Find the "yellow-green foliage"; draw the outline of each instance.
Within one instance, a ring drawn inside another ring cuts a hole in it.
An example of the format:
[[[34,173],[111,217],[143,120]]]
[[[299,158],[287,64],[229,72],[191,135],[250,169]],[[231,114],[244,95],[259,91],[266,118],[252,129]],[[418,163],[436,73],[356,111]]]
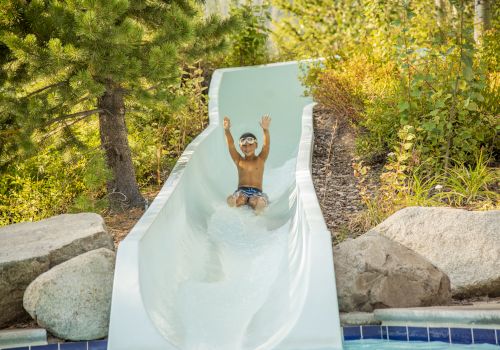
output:
[[[62,150],[57,148],[57,142],[42,149],[35,155],[8,167],[2,174],[0,178],[0,226],[25,221],[34,221],[69,211],[75,211],[79,209],[87,210],[100,205],[92,199],[104,189],[107,173],[102,154],[98,149],[80,149],[73,147]],[[84,201],[88,203],[83,206]]]
[[[72,137],[78,137],[78,146],[65,146],[68,135],[58,129],[50,131],[52,137],[46,138],[42,132],[34,135],[34,142],[38,144],[45,138],[43,144],[35,155],[27,157],[21,157],[4,170],[0,179],[0,226],[25,221],[34,221],[62,213],[88,211],[101,212],[107,208],[106,181],[111,177],[111,173],[107,168],[99,143],[98,121],[97,117],[85,125],[71,125]],[[177,85],[169,87],[177,98],[164,108],[156,107],[146,111],[130,111],[128,120],[129,140],[138,182],[142,188],[161,185],[186,146],[208,123],[207,97],[204,91],[202,72],[196,65],[185,68],[183,77]],[[135,106],[132,104],[127,107],[132,110]]]
[[[141,188],[152,184],[161,185],[186,146],[204,129],[208,122],[208,100],[205,90],[203,72],[198,66],[188,66],[183,72],[183,77],[177,85],[170,87],[172,94],[176,96],[176,100],[162,108],[158,108],[131,113],[129,133],[129,139],[137,178]]]
[[[440,173],[430,173],[425,171],[425,163],[418,164],[419,160],[414,157],[414,143],[415,137],[414,130],[410,127],[405,127],[398,133],[399,143],[389,155],[390,160],[385,164],[385,171],[381,177],[381,186],[375,195],[368,194],[365,183],[369,167],[364,166],[361,162],[355,164],[355,173],[358,178],[361,197],[367,209],[356,216],[350,224],[351,231],[362,233],[378,224],[399,209],[409,206],[448,206],[478,210],[498,209],[500,205],[500,173],[499,169],[489,166],[491,159],[486,159],[481,150],[473,164],[458,163],[453,167]]]
[[[313,97],[340,117],[347,118],[357,131],[357,149],[363,160],[357,166],[357,174],[369,169],[362,164],[379,159],[386,159],[378,194],[372,197],[365,189],[360,192],[368,209],[355,225],[366,227],[375,224],[399,208],[410,205],[448,205],[478,209],[485,209],[498,206],[498,188],[492,178],[498,179],[498,171],[490,167],[487,155],[499,155],[500,68],[499,5],[493,5],[492,28],[485,35],[480,46],[474,42],[472,36],[474,11],[473,3],[461,0],[445,2],[442,14],[436,12],[434,2],[426,0],[377,0],[332,2],[299,0],[295,1],[275,0],[274,4],[283,11],[285,17],[277,21],[274,35],[284,56],[288,58],[306,58],[322,56],[326,58],[324,69],[314,69],[305,80]]]
[[[359,10],[358,1],[354,0],[339,1],[319,0],[314,1],[306,0],[273,0],[272,4],[279,9],[282,14],[273,24],[272,38],[280,49],[280,55],[285,59],[320,57],[328,57],[341,51],[358,37],[363,27],[358,12],[352,10]]]
[[[270,13],[270,5],[266,0],[260,5],[254,5],[251,0],[241,1],[233,1],[230,10],[230,15],[239,21],[239,29],[233,32],[229,37],[229,49],[222,62],[222,66],[245,66],[263,64],[269,62],[268,43],[268,37],[269,33],[268,22],[271,18]]]
[[[438,196],[452,205],[462,207],[470,207],[478,209],[491,209],[500,205],[500,193],[497,188],[500,184],[500,170],[488,167],[488,159],[484,159],[482,151],[477,160],[475,165],[468,165],[460,163],[448,170],[447,175],[443,179],[443,189]]]

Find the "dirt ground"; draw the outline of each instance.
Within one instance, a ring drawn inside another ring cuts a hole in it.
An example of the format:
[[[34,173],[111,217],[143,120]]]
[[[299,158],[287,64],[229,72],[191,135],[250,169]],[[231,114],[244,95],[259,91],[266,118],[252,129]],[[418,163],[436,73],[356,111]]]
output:
[[[345,119],[336,117],[333,113],[321,107],[316,106],[313,113],[315,138],[312,165],[312,173],[313,181],[326,224],[331,233],[335,244],[349,237],[355,237],[365,232],[359,232],[359,229],[354,229],[351,222],[365,207],[360,196],[358,178],[354,176],[353,162],[357,161],[355,153],[355,131]],[[373,193],[378,186],[382,164],[372,164],[366,184],[367,193]]]
[[[125,238],[133,227],[138,221],[145,212],[145,208],[133,208],[118,212],[110,212],[103,215],[108,232],[112,234],[115,245],[115,247],[118,247],[119,243]],[[160,189],[153,189],[142,193],[147,200],[149,204],[153,201],[157,194],[159,193]]]

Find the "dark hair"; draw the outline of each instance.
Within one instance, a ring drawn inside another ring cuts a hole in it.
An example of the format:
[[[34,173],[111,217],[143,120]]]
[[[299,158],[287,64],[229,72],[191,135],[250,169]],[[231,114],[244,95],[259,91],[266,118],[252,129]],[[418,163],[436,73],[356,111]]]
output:
[[[249,137],[252,137],[257,140],[256,136],[253,134],[248,132],[243,134],[242,134],[239,139],[241,140],[241,139]]]

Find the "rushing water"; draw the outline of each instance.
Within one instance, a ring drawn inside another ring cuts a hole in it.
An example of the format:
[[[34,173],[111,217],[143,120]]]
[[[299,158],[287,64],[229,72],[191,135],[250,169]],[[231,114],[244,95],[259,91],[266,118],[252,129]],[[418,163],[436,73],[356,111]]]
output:
[[[248,208],[235,209],[224,206],[217,210],[211,218],[208,227],[208,232],[219,260],[221,271],[219,280],[209,282],[188,280],[179,289],[179,311],[186,331],[184,349],[189,350],[230,350],[241,349],[246,331],[253,317],[267,299],[287,250],[287,226],[282,226],[275,230],[266,230],[265,217],[258,217]]]

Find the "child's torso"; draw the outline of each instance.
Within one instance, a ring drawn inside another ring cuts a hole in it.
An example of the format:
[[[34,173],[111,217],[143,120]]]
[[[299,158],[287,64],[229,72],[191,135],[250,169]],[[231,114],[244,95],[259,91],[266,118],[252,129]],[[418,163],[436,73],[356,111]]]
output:
[[[239,180],[238,188],[243,186],[248,187],[254,187],[262,190],[263,175],[264,169],[264,161],[258,157],[251,160],[241,159],[237,165]]]

